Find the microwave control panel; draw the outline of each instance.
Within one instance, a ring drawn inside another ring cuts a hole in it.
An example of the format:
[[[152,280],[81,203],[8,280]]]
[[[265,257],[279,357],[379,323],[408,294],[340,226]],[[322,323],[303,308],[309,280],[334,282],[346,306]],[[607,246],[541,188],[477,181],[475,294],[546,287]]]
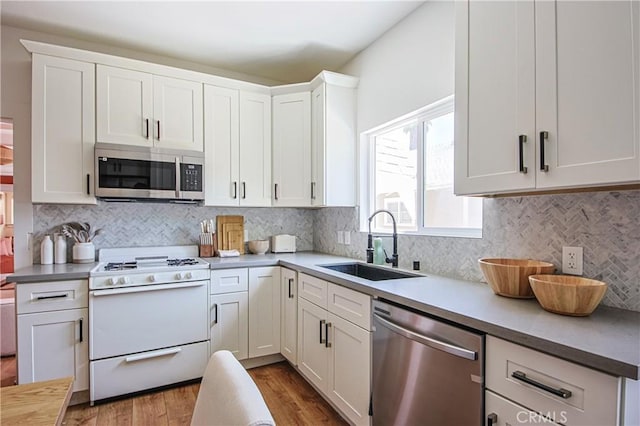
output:
[[[180,164],[181,170],[181,191],[202,192],[203,172],[203,166],[199,164]]]

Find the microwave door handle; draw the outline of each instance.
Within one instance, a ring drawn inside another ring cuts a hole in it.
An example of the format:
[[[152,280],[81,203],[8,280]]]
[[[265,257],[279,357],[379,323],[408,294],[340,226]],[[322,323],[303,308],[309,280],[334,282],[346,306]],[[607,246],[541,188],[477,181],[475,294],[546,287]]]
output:
[[[181,198],[180,192],[181,186],[180,188],[181,180],[181,174],[180,159],[179,157],[175,157],[176,172],[175,179],[175,194],[176,198]]]

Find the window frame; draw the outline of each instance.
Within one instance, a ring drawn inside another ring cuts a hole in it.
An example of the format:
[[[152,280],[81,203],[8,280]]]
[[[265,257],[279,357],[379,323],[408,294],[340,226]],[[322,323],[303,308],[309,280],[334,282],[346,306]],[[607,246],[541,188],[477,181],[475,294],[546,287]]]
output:
[[[454,94],[426,106],[361,134],[360,146],[361,156],[360,164],[362,169],[360,174],[361,206],[360,215],[361,229],[364,233],[369,231],[368,212],[373,212],[375,207],[376,191],[375,167],[376,163],[375,152],[375,138],[399,127],[414,124],[418,130],[419,141],[416,154],[418,158],[416,170],[416,230],[398,230],[398,234],[444,237],[469,238],[482,238],[483,228],[463,228],[425,227],[425,185],[424,180],[425,156],[424,123],[454,111]],[[375,222],[371,231],[378,234],[391,234],[391,231],[375,229]]]

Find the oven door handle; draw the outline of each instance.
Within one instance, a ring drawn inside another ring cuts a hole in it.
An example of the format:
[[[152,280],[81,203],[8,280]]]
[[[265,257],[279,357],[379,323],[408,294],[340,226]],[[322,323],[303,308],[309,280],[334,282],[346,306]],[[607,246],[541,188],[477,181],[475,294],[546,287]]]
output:
[[[124,359],[126,363],[132,362],[155,358],[163,356],[176,354],[182,351],[182,347],[177,347],[175,348],[165,349],[161,350],[143,353],[142,354],[129,356]]]
[[[477,360],[477,353],[473,351],[454,345],[426,336],[414,332],[398,325],[374,313],[374,319],[380,322],[381,325],[393,331],[419,343],[453,355],[471,360]]]
[[[161,290],[168,290],[204,286],[207,281],[195,281],[197,282],[177,283],[139,286],[102,290],[94,290],[89,293],[93,296],[104,296],[124,294],[145,292]]]

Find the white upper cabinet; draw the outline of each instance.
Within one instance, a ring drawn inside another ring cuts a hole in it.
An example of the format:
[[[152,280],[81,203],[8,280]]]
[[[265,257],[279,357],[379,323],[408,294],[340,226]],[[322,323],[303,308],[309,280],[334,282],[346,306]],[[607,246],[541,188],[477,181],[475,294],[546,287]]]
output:
[[[149,73],[97,64],[97,141],[102,142],[174,149],[184,149],[198,151],[203,151],[203,133],[202,84],[197,82],[153,75]]]
[[[273,96],[273,206],[309,206],[311,202],[311,102],[310,92],[304,92]]]
[[[635,183],[640,180],[640,29],[640,5],[633,1],[555,2],[550,1],[480,2],[457,2],[456,33],[456,93],[455,194],[489,194]]]
[[[271,177],[272,173],[271,158],[272,147],[271,130],[271,96],[264,94],[245,91],[240,91],[240,174],[239,189],[240,205],[249,206],[271,206]]]
[[[32,79],[32,203],[45,203],[96,204],[93,187],[94,177],[95,111],[95,64],[37,54],[33,54]]]
[[[356,95],[355,90],[358,80],[353,77],[331,73],[324,71],[320,76],[325,80],[311,92],[311,206],[354,206],[356,201]]]
[[[204,92],[205,164],[205,205],[224,206],[271,206],[271,116],[270,97],[264,94],[247,92],[227,88],[205,85]]]

